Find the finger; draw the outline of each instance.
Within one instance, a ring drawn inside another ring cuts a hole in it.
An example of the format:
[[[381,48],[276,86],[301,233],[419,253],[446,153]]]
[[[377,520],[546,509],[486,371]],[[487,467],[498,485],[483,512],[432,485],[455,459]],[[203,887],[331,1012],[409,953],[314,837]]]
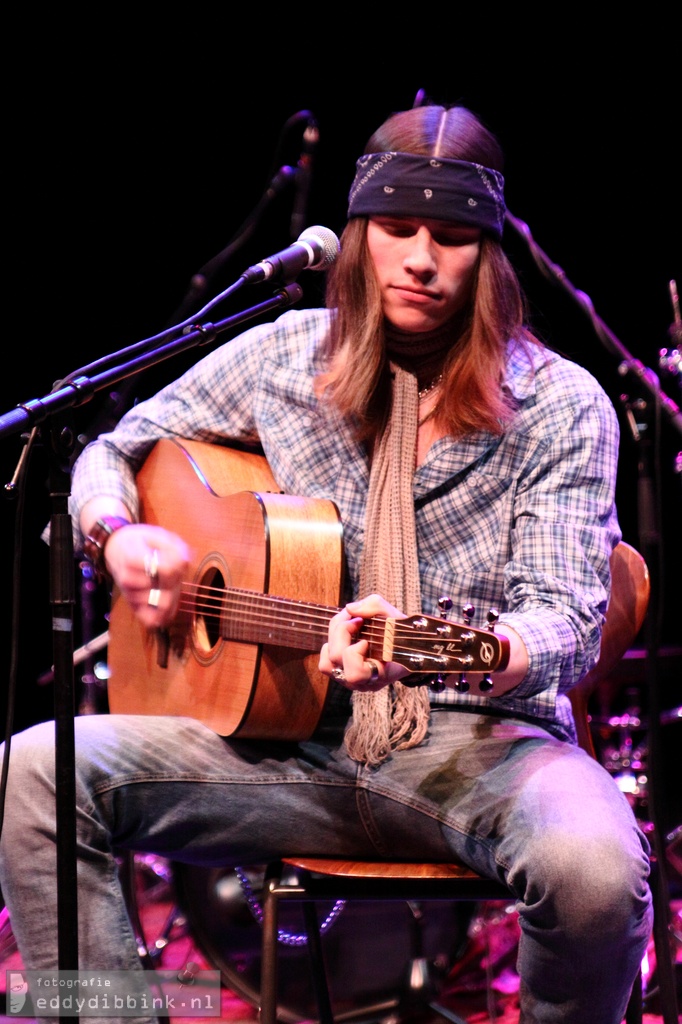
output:
[[[346,605],[346,609],[351,616],[360,616],[364,618],[369,618],[374,616],[389,617],[404,617],[404,613],[400,612],[397,608],[390,604],[378,594],[371,594],[361,600],[350,602]]]
[[[319,667],[320,671],[327,675],[330,675],[335,667],[329,656],[329,646],[326,642],[321,648],[319,660]]]
[[[367,684],[374,685],[382,680],[384,672],[384,666],[379,660],[371,658],[366,660],[365,665],[369,667],[370,673]]]
[[[151,548],[144,554],[144,572],[148,579],[149,587],[147,602],[148,606],[155,609],[159,607],[161,592],[159,576],[159,564],[160,556],[158,548]]]
[[[178,551],[177,545],[173,541],[160,547],[152,546],[144,550],[142,562],[144,575],[144,580],[136,595],[138,614],[147,627],[156,628],[166,625],[174,617],[180,597],[181,585],[184,578],[184,560],[182,550]],[[161,545],[164,539],[158,536],[151,538]]]
[[[331,661],[336,665],[342,663],[345,650],[356,642],[356,636],[363,624],[363,619],[359,617],[352,617],[345,609],[330,621],[328,640],[328,651]]]
[[[336,676],[341,681],[351,690],[363,692],[373,692],[384,688],[389,682],[383,663],[376,659],[363,658],[353,662],[348,658],[348,668],[342,669],[343,678]]]
[[[374,686],[378,682],[381,662],[377,662],[376,666],[370,665],[367,658],[368,652],[368,643],[364,639],[345,648],[340,664],[346,685],[354,689],[361,689],[369,685]]]

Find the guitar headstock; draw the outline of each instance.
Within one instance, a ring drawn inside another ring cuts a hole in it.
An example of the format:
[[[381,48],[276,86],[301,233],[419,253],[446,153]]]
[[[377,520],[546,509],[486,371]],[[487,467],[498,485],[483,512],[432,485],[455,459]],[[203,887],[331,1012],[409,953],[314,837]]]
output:
[[[503,670],[509,662],[509,641],[493,632],[490,625],[485,629],[476,629],[468,623],[463,624],[440,618],[417,614],[405,618],[387,620],[384,641],[384,660],[391,660],[416,673],[444,675],[453,673],[476,672],[488,673]]]

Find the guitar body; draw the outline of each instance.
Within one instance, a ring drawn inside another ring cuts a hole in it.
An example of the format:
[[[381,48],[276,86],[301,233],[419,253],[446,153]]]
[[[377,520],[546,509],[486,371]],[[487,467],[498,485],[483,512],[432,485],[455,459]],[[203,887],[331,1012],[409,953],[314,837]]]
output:
[[[294,596],[333,608],[339,605],[342,581],[342,527],[333,502],[281,495],[263,456],[199,442],[162,440],[157,443],[137,476],[142,520],[179,534],[192,550],[189,581],[209,593],[232,587],[265,594]],[[200,720],[219,735],[290,740],[306,739],[315,729],[325,702],[329,680],[317,670],[319,645],[307,652],[276,644],[234,641],[221,636],[220,620],[185,606],[168,631],[150,631],[141,626],[124,599],[114,591],[109,627],[109,708],[112,713],[188,716]]]

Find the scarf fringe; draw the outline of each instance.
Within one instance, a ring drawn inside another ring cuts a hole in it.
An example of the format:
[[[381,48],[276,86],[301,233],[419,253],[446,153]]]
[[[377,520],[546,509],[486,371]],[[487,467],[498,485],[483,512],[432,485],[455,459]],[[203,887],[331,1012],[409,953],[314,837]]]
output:
[[[347,732],[345,742],[348,755],[353,759],[374,768],[379,765],[394,751],[406,749],[419,745],[425,737],[428,730],[430,715],[429,693],[427,687],[408,688],[398,682],[377,692],[355,692],[352,697],[353,721]],[[386,694],[385,707],[381,707],[381,701],[376,699]]]
[[[375,453],[371,469],[365,523],[365,541],[360,576],[360,591],[362,596],[377,592],[408,615],[422,611],[413,498],[413,479],[418,426],[418,387],[416,378],[395,365],[391,416]],[[346,748],[350,757],[369,766],[378,766],[395,750],[407,749],[422,742],[427,732],[430,712],[428,687],[406,687],[399,682],[375,692],[354,692],[352,696],[353,720],[346,734]]]

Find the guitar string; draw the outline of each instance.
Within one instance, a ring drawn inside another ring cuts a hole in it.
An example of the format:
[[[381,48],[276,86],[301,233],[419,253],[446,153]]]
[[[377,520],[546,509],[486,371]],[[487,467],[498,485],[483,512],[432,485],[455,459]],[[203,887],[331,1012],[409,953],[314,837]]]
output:
[[[269,601],[260,599],[251,603],[262,605],[258,610],[258,624],[265,626],[271,624],[281,624],[281,632],[288,633],[294,631],[305,632],[316,628],[321,635],[325,635],[331,616],[327,614],[322,614],[285,602],[280,607],[273,599]],[[199,614],[219,620],[227,615],[234,621],[241,618],[246,623],[253,621],[253,608],[249,608],[244,602],[221,598],[217,600],[207,597],[202,601],[181,601],[180,610],[192,614]],[[363,638],[370,638],[379,643],[383,641],[386,628],[383,619],[379,624],[371,621],[363,629]],[[418,639],[419,635],[412,626],[399,626],[399,620],[395,620],[394,638]],[[290,616],[295,617],[293,622],[282,623],[283,612]]]
[[[203,604],[197,600],[181,602],[181,610],[190,614],[204,614],[218,621],[227,613],[246,622],[253,620],[245,611],[244,604],[260,605],[259,622],[263,628],[274,624],[273,634],[270,638],[274,643],[278,637],[277,625],[281,623],[281,611],[285,607],[289,614],[299,616],[296,624],[286,623],[280,630],[282,638],[290,640],[292,636],[300,636],[302,640],[310,640],[312,627],[319,627],[319,636],[325,636],[330,617],[329,610],[312,605],[235,588],[229,589],[187,585],[184,589],[185,596],[193,592],[199,597],[203,596]],[[417,656],[438,658],[440,664],[430,667],[419,664],[419,670],[436,672],[445,668],[442,662],[443,657],[457,663],[456,667],[461,667],[462,663],[457,650],[449,650],[446,655],[436,654],[430,649],[419,652],[418,643],[421,638],[427,643],[428,639],[415,632],[414,626],[400,626],[400,620],[396,620],[392,648],[395,661],[401,658],[406,661]],[[383,644],[385,636],[385,621],[373,625],[371,620],[363,629],[361,638],[379,646]],[[401,639],[410,641],[410,646],[404,650],[395,643]],[[463,659],[471,659],[471,650],[461,652]],[[447,642],[456,643],[458,638],[453,637]],[[304,642],[301,649],[309,649]],[[485,636],[490,637],[491,633],[487,630]],[[239,637],[234,635],[233,640],[238,641]]]
[[[214,588],[203,585],[187,586],[183,589],[183,596],[197,595],[190,601],[181,599],[182,610],[189,612],[204,611],[211,612],[217,617],[224,615],[226,611],[234,614],[235,610],[244,609],[244,617],[247,618],[248,606],[262,605],[261,619],[264,620],[263,611],[269,611],[273,614],[285,611],[292,615],[296,615],[312,624],[321,624],[326,628],[332,615],[341,609],[326,608],[289,599],[236,588]],[[415,635],[415,624],[401,625],[401,619],[393,620],[396,633],[402,633],[406,637]],[[438,624],[458,628],[458,624],[449,619],[433,619]],[[487,638],[495,635],[489,630],[482,631],[466,625],[464,629],[483,634]],[[382,634],[385,630],[385,623],[383,619],[373,630]],[[197,598],[202,598],[204,603],[200,604]],[[369,620],[371,624],[377,620]],[[448,639],[456,640],[456,636]]]
[[[282,624],[282,615],[277,613],[277,609],[273,609],[269,614],[259,613],[258,624],[262,629],[272,627],[273,636],[279,633],[284,636],[299,634],[303,636],[317,635],[326,638],[329,618],[306,616],[297,609],[299,622]],[[225,603],[219,607],[214,604],[181,603],[180,611],[220,621],[227,613],[234,623],[240,618],[246,626],[253,622],[253,616],[239,604],[233,605],[240,610],[236,616]],[[385,634],[385,627],[383,623],[376,626],[369,625],[364,628],[362,638],[378,644],[383,642]],[[414,636],[413,631],[400,630],[409,636]]]

